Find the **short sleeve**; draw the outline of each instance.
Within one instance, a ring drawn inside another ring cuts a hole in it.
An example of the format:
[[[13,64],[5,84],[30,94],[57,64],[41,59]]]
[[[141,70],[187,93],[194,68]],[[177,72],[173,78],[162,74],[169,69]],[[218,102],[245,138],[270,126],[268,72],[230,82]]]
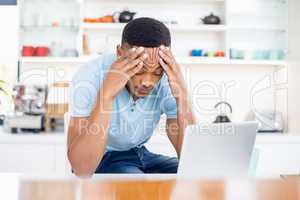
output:
[[[104,76],[104,71],[101,65],[101,58],[91,61],[80,68],[73,78],[70,85],[69,102],[69,110],[70,116],[75,117],[85,117],[89,116],[92,110],[101,84]]]
[[[160,105],[162,114],[166,114],[168,119],[175,118],[177,118],[177,105],[176,100],[172,94],[169,84],[167,76],[164,74],[161,80],[160,85],[161,104]]]

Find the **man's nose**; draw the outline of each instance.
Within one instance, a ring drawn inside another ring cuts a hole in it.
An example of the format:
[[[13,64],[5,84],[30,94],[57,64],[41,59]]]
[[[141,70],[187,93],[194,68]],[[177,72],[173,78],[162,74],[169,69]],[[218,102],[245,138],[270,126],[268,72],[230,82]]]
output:
[[[150,88],[153,87],[154,83],[151,77],[151,75],[147,75],[143,78],[142,82],[142,86],[146,88]]]

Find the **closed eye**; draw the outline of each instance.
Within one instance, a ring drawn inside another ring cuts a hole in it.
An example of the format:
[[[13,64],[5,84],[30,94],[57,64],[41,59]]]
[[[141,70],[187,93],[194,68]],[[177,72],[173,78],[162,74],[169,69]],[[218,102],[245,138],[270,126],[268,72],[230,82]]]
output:
[[[158,68],[154,71],[155,76],[156,75],[160,75],[164,72],[163,71],[162,67],[160,67]]]
[[[143,74],[145,72],[144,68],[142,68],[135,74],[139,75]]]

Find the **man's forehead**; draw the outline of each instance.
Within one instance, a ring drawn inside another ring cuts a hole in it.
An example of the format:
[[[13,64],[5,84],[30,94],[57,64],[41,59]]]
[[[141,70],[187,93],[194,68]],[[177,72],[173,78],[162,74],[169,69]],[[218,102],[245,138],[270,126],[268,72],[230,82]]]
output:
[[[159,49],[158,47],[156,48],[145,48],[145,53],[149,54],[148,55],[147,59],[144,62],[145,66],[148,68],[156,68],[160,66],[159,61]]]
[[[156,68],[160,66],[159,61],[159,47],[155,47],[151,48],[147,47],[143,47],[145,48],[145,53],[149,55],[148,56],[146,60],[145,59],[144,63],[147,68]],[[134,46],[132,47],[138,48],[138,46]]]

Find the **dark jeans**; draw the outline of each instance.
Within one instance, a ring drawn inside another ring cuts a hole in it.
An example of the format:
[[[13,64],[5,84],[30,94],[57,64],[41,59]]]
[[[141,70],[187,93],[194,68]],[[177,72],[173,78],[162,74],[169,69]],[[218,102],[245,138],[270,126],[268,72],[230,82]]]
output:
[[[144,146],[140,147],[136,147],[131,149],[127,151],[115,151],[107,152],[104,156],[102,160],[97,168],[95,173],[176,173],[178,166],[178,159],[174,157],[170,157],[149,152]]]

